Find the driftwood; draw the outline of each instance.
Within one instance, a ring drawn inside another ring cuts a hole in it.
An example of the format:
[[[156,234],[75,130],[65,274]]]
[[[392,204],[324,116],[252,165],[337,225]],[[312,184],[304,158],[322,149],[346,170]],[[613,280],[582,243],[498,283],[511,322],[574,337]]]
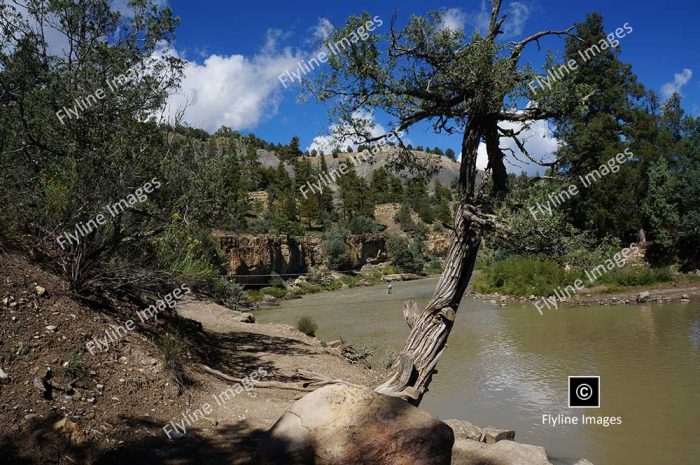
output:
[[[292,383],[275,381],[255,381],[255,387],[266,388],[272,388],[310,392],[315,390],[320,387],[330,384],[341,384],[358,386],[341,379],[332,379],[324,375],[319,374],[309,370],[297,369],[298,374],[307,380],[296,383]],[[212,368],[206,365],[200,364],[200,368],[206,372],[224,381],[236,383],[243,383],[245,379],[228,375],[218,370]]]

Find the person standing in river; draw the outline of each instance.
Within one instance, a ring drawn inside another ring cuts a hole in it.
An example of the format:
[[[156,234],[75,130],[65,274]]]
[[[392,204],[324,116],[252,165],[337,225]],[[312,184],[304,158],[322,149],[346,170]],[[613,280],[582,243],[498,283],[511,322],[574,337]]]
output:
[[[392,281],[388,281],[387,288],[387,293],[389,296],[392,292]]]

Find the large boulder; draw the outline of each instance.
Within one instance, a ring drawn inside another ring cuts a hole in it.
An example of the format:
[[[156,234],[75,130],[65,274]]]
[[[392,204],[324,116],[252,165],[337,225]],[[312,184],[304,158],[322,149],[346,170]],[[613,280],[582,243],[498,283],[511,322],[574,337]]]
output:
[[[493,444],[487,444],[468,439],[457,439],[452,450],[452,465],[552,465],[547,458],[544,448],[527,444],[523,444],[508,440],[499,441]]]
[[[271,465],[450,465],[454,436],[452,429],[426,412],[399,399],[379,394],[368,388],[334,384],[324,387],[308,394],[299,400],[282,416],[258,445],[255,463]]]

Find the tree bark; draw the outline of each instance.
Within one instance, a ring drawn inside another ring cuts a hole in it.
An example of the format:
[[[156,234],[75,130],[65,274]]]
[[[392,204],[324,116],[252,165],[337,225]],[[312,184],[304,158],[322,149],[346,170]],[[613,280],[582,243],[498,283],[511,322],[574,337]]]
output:
[[[477,149],[483,133],[482,118],[471,118],[465,129],[462,144],[462,159],[460,169],[459,191],[460,201],[455,213],[454,227],[451,242],[445,262],[445,268],[436,287],[433,297],[417,318],[413,317],[407,322],[412,329],[403,349],[394,363],[386,381],[375,389],[379,393],[402,398],[414,405],[418,405],[427,390],[437,363],[445,348],[459,306],[472,274],[481,239],[479,230],[468,214],[468,207],[473,203],[475,190]]]

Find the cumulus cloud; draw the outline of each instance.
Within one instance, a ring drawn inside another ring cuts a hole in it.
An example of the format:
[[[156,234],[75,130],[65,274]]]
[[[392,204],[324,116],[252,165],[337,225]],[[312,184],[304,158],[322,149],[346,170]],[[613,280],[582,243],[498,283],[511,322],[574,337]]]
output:
[[[316,136],[306,150],[316,150],[328,154],[337,148],[343,151],[349,146],[356,150],[358,144],[365,142],[362,138],[345,136],[344,133],[348,132],[349,127],[332,124],[328,130],[328,134]],[[375,121],[373,113],[365,112],[357,112],[353,114],[353,118],[360,120],[364,120],[366,122],[365,126],[372,137],[380,137],[388,132],[383,126]]]
[[[674,73],[674,80],[663,85],[661,89],[661,92],[664,98],[667,99],[671,97],[675,93],[681,93],[681,89],[689,82],[692,77],[693,73],[691,69],[686,68],[680,73]]]
[[[555,138],[551,129],[546,121],[536,121],[524,128],[523,123],[515,122],[504,122],[499,125],[503,128],[512,130],[516,132],[523,130],[518,136],[533,159],[542,162],[549,162],[554,161],[554,152],[559,148],[559,141]],[[546,168],[527,159],[512,139],[503,137],[500,142],[500,146],[504,151],[506,168],[509,173],[520,174],[523,170],[529,175],[542,175]],[[485,169],[488,163],[488,157],[485,143],[481,143],[478,148],[477,159],[477,168],[481,170]],[[461,153],[457,159],[461,161]],[[515,157],[510,151],[514,151]]]
[[[504,37],[511,37],[521,35],[526,21],[529,19],[531,11],[529,7],[524,2],[513,2],[508,6],[507,18],[503,26]]]
[[[467,21],[466,13],[459,8],[448,8],[444,13],[439,29],[449,29],[455,31],[464,30],[465,25]]]
[[[167,112],[171,118],[184,108],[183,119],[193,126],[212,131],[224,125],[236,130],[254,128],[261,120],[276,113],[281,98],[281,94],[278,76],[286,70],[294,67],[300,58],[287,49],[277,54],[269,43],[275,39],[268,36],[268,40],[260,53],[250,58],[240,55],[211,55],[201,64],[187,60],[184,70],[184,77],[178,92],[169,97]]]

